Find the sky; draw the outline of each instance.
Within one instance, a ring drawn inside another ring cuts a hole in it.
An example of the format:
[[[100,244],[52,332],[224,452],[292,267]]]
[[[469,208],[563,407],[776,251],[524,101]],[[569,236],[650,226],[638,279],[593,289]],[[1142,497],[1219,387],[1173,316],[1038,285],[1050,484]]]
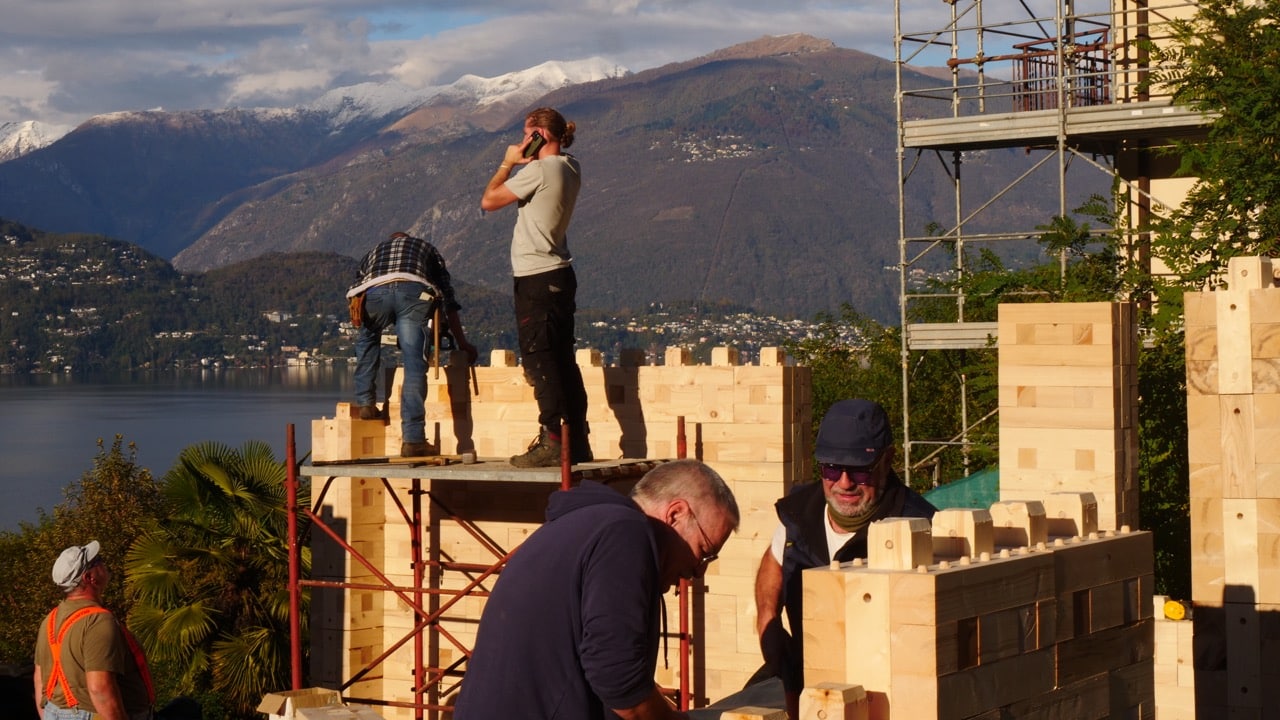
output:
[[[297,106],[312,101],[330,89],[364,82],[396,80],[416,89],[447,84],[466,74],[491,77],[549,62],[601,57],[633,72],[698,57],[724,47],[770,35],[804,33],[887,58],[893,58],[894,0],[481,0],[0,0],[0,123],[34,120],[60,127],[72,127],[94,115],[125,110],[174,110]],[[904,18],[914,17],[917,30],[943,26],[952,7],[943,0],[900,0]]]

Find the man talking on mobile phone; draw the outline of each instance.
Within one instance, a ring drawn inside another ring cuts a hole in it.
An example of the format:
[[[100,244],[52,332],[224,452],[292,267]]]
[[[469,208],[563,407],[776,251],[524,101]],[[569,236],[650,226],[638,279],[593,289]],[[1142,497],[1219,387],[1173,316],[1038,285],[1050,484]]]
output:
[[[539,432],[525,453],[511,457],[511,464],[521,468],[559,466],[562,449],[561,424],[568,423],[572,463],[590,462],[594,458],[588,441],[587,396],[575,356],[576,278],[568,245],[567,232],[581,185],[580,163],[564,151],[572,145],[576,127],[552,107],[535,109],[525,117],[522,142],[507,147],[501,164],[486,186],[480,203],[483,211],[496,211],[516,202],[517,213],[511,248],[515,311],[522,366],[533,388],[539,411]]]

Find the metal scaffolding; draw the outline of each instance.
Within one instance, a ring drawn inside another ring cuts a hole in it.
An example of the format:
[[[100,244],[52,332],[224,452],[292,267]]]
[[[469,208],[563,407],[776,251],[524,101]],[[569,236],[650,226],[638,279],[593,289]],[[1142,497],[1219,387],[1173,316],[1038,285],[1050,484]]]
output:
[[[968,471],[971,434],[984,423],[995,423],[995,410],[976,417],[966,378],[958,373],[959,423],[946,437],[920,438],[911,433],[912,368],[924,352],[968,352],[992,347],[996,332],[994,318],[971,318],[963,292],[940,291],[926,279],[962,279],[967,271],[966,249],[984,248],[999,252],[1035,250],[1044,216],[1024,227],[1010,221],[1009,205],[1032,183],[1056,188],[1056,215],[1066,218],[1093,187],[1117,188],[1116,228],[1093,228],[1095,237],[1119,231],[1130,255],[1151,271],[1148,241],[1137,230],[1152,211],[1151,180],[1152,151],[1172,138],[1202,133],[1207,121],[1200,113],[1175,105],[1165,89],[1152,83],[1151,45],[1167,41],[1169,20],[1192,15],[1199,5],[1192,0],[1023,0],[1019,3],[949,0],[938,4],[938,21],[931,29],[904,31],[904,0],[895,0],[895,49],[899,184],[899,271],[903,428],[905,480],[933,465],[935,472],[942,453],[958,453],[957,461]],[[997,148],[1025,148],[1026,168],[1010,182],[999,184],[983,177],[984,165],[970,160]],[[936,216],[919,189],[930,181],[948,183],[953,194],[949,217]],[[921,321],[920,307],[943,300],[949,309],[947,322]],[[923,66],[947,68],[944,77],[918,71]]]
[[[304,589],[336,591],[357,590],[390,593],[412,612],[411,625],[395,640],[389,641],[378,655],[356,667],[337,686],[344,699],[368,705],[411,709],[416,719],[439,717],[451,709],[446,700],[459,686],[471,648],[443,626],[450,609],[467,598],[488,597],[485,584],[494,581],[517,549],[507,549],[483,531],[474,518],[449,506],[443,493],[435,491],[435,484],[481,487],[495,483],[519,484],[549,494],[556,489],[567,490],[586,478],[625,489],[664,460],[628,459],[571,466],[566,443],[560,468],[518,469],[501,460],[481,459],[472,464],[388,462],[388,458],[322,462],[301,465],[296,459],[293,424],[287,427],[286,490],[290,559],[291,689],[302,690],[304,671],[302,620]],[[338,483],[350,483],[357,478],[376,479],[399,513],[400,526],[388,521],[387,536],[403,531],[409,547],[408,570],[413,579],[409,585],[398,584],[390,575],[405,572],[405,568],[384,568],[346,538],[343,529],[327,519],[323,511],[329,491]],[[703,581],[682,579],[677,587],[679,626],[675,633],[663,633],[678,640],[680,664],[679,687],[671,689],[671,700],[684,710],[708,699],[695,695],[704,669],[690,667],[690,657],[703,655],[693,627],[699,623],[703,605],[695,599]],[[373,579],[365,582],[303,578],[301,570],[301,548],[308,540],[298,534],[300,525],[325,540]],[[409,699],[391,700],[381,697],[362,697],[355,688],[360,681],[384,673],[385,663],[404,646],[411,647],[413,680]],[[486,563],[454,562],[432,544],[444,522],[460,527],[489,559]],[[684,417],[677,417],[677,458],[688,456]],[[436,662],[440,646],[455,649],[460,658],[444,667]],[[299,489],[304,477],[311,479],[311,507],[299,505]],[[447,573],[460,580],[447,589],[440,579]],[[397,488],[392,480],[407,481],[407,487]]]

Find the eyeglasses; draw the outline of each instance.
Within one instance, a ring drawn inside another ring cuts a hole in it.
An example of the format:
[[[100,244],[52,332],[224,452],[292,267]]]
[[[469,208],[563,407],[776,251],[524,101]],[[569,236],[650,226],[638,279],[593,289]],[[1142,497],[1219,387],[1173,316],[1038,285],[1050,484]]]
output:
[[[862,466],[852,466],[829,463],[821,463],[820,468],[822,480],[834,483],[840,481],[843,475],[847,475],[852,484],[865,487],[876,485],[875,471],[879,463],[878,461],[870,465]]]
[[[689,506],[689,514],[693,519],[707,549],[714,547],[714,545],[703,529],[696,515],[693,511],[691,506]],[[700,558],[700,565],[705,567],[718,558],[718,552],[713,552]]]

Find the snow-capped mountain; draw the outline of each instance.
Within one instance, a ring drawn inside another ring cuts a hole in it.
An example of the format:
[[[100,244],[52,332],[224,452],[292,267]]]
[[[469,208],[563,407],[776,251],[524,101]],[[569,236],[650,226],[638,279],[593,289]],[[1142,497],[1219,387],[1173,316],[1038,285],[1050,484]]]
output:
[[[501,103],[527,103],[560,87],[628,75],[630,71],[599,57],[570,62],[550,61],[534,67],[490,78],[466,75],[449,85],[413,88],[397,81],[378,83],[363,83],[331,90],[301,109],[329,115],[331,127],[336,130],[358,122],[400,115],[424,105],[443,103],[454,105],[469,105],[479,108]]]
[[[21,156],[51,144],[70,131],[71,127],[55,126],[33,121],[0,123],[0,162],[4,162]]]
[[[599,60],[549,63],[495,78],[465,77],[445,87],[410,88],[401,83],[367,83],[330,91],[309,104],[291,108],[231,108],[196,110],[132,110],[96,115],[37,152],[24,140],[22,154],[0,164],[0,217],[17,218],[53,232],[107,229],[165,257],[175,256],[234,208],[271,196],[297,179],[295,173],[327,173],[348,163],[381,162],[404,148],[427,142],[453,142],[469,136],[492,132],[519,122],[519,113],[550,91],[629,74],[625,70]]]
[[[467,75],[448,85],[415,88],[396,81],[363,83],[330,90],[312,102],[296,108],[231,109],[199,112],[206,117],[223,113],[238,117],[253,115],[264,122],[299,115],[318,116],[333,132],[341,131],[357,125],[371,124],[388,119],[399,119],[417,108],[442,104],[481,110],[495,106],[510,106],[530,102],[559,87],[628,75],[628,70],[599,57],[576,61],[549,61],[534,67],[490,78]],[[34,121],[0,123],[0,162],[11,160],[52,144],[70,132],[74,128],[50,125]],[[164,111],[123,111],[99,115],[89,119],[86,125],[97,126],[132,122]],[[184,113],[170,113],[176,118]]]

